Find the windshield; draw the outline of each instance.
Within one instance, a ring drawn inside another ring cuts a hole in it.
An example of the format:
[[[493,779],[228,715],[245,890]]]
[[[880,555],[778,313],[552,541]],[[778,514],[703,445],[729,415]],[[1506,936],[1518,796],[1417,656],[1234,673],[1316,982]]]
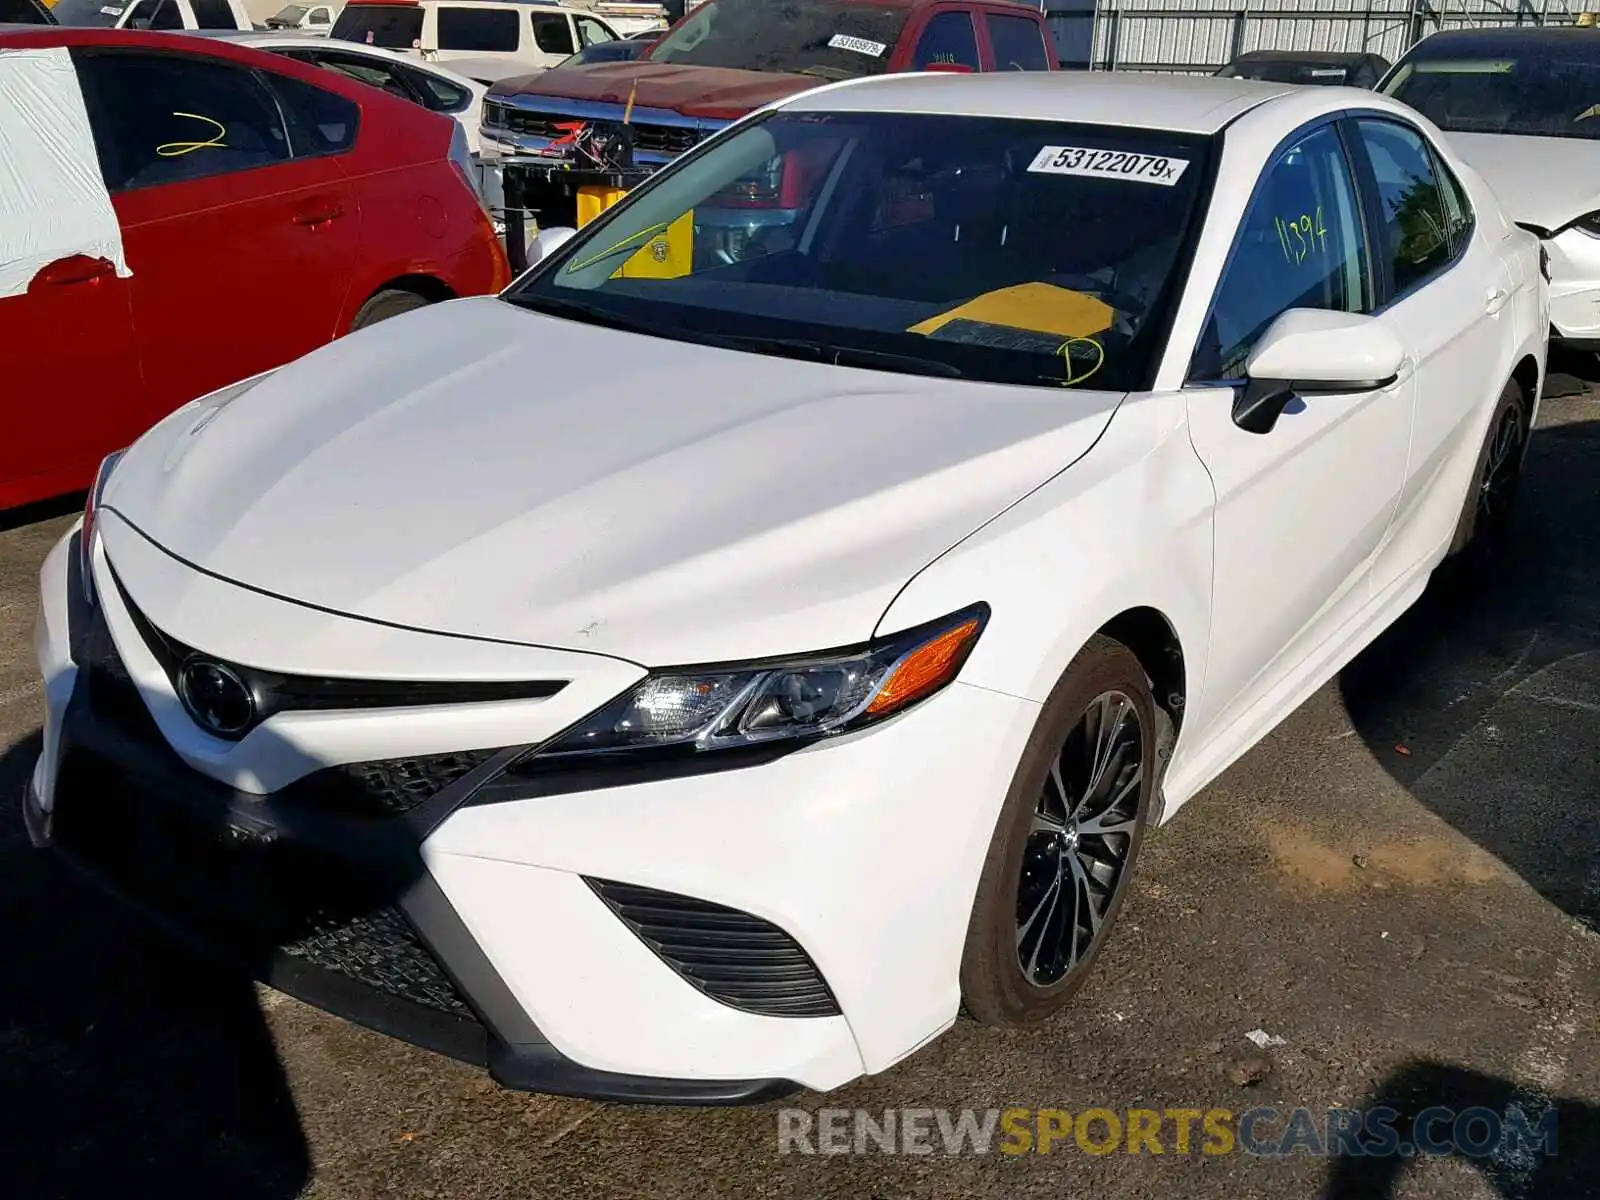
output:
[[[1591,139],[1600,138],[1600,54],[1590,61],[1570,54],[1554,56],[1546,45],[1536,52],[1477,57],[1415,57],[1402,62],[1382,88],[1385,93],[1411,106],[1447,132],[1504,134]]]
[[[533,309],[657,336],[852,366],[1046,387],[1143,388],[1159,355],[1163,306],[1198,201],[1209,138],[1110,127],[928,114],[784,113],[743,129],[668,168],[573,239],[505,297]]]
[[[114,25],[125,9],[133,0],[60,0],[51,10],[51,14],[60,25],[79,27],[101,27],[108,28]]]
[[[1223,69],[1221,76],[1288,84],[1309,85],[1344,85],[1349,78],[1350,68],[1346,65],[1274,59],[1236,62]]]
[[[883,73],[909,10],[903,7],[880,7],[851,0],[811,0],[802,6],[791,0],[707,0],[673,31],[661,39],[646,56],[651,62],[804,74],[831,81]]]
[[[419,46],[424,14],[420,7],[389,4],[376,5],[349,5],[342,11],[333,25],[330,36],[337,39],[363,43],[393,49],[409,49]]]

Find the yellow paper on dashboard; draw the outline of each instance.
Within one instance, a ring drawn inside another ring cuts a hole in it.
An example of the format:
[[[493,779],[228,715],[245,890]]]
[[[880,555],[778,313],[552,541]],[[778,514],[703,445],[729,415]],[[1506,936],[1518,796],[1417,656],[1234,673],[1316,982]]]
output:
[[[989,292],[908,328],[909,333],[931,335],[952,321],[963,320],[1067,338],[1090,337],[1112,327],[1115,311],[1102,300],[1088,294],[1034,281]]]

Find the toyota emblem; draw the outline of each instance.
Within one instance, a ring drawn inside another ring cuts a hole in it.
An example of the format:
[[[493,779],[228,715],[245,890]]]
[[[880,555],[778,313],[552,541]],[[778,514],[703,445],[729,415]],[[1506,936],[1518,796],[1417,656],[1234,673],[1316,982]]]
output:
[[[184,708],[203,729],[222,737],[237,737],[250,727],[256,717],[256,704],[254,696],[239,674],[227,665],[215,661],[196,658],[185,663],[179,673],[177,690]]]

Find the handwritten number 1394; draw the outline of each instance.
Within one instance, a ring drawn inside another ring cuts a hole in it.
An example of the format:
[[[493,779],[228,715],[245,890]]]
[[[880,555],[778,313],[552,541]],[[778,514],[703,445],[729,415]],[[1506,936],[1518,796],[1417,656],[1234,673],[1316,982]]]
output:
[[[1291,264],[1300,265],[1314,251],[1326,251],[1326,233],[1321,206],[1317,207],[1314,216],[1308,213],[1292,219],[1274,218],[1275,225],[1285,257]]]

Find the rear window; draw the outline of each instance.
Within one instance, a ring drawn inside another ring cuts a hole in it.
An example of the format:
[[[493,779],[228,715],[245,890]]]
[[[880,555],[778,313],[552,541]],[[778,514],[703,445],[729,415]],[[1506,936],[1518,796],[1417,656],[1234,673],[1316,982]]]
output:
[[[331,34],[334,38],[394,49],[409,49],[420,45],[424,13],[422,8],[402,5],[347,5],[332,26]]]
[[[192,0],[192,5],[198,29],[235,29],[239,26],[232,9],[226,0]]]
[[[1386,82],[1382,91],[1416,109],[1445,131],[1589,139],[1600,139],[1600,54],[1581,56],[1569,52],[1553,53],[1550,45],[1517,47],[1515,53],[1448,54],[1448,43],[1438,52],[1409,55]]]
[[[484,52],[515,52],[519,45],[519,16],[515,9],[464,8],[446,7],[437,10],[437,25],[439,49]]]
[[[581,320],[640,327],[651,335],[820,362],[1049,388],[1146,388],[1165,341],[1163,313],[1201,196],[1209,138],[1122,128],[934,114],[780,112],[718,140],[642,186],[628,202],[587,227],[505,299],[531,308]]]
[[[852,0],[812,0],[802,5],[789,0],[705,0],[685,21],[659,41],[648,55],[651,62],[804,74],[828,81],[883,73],[910,11],[905,7],[881,7]]]
[[[1236,61],[1218,73],[1223,76],[1288,84],[1335,86],[1346,85],[1352,69],[1349,65],[1275,59]]]
[[[1050,66],[1041,26],[1029,18],[991,13],[986,17],[996,70],[1049,70]]]

